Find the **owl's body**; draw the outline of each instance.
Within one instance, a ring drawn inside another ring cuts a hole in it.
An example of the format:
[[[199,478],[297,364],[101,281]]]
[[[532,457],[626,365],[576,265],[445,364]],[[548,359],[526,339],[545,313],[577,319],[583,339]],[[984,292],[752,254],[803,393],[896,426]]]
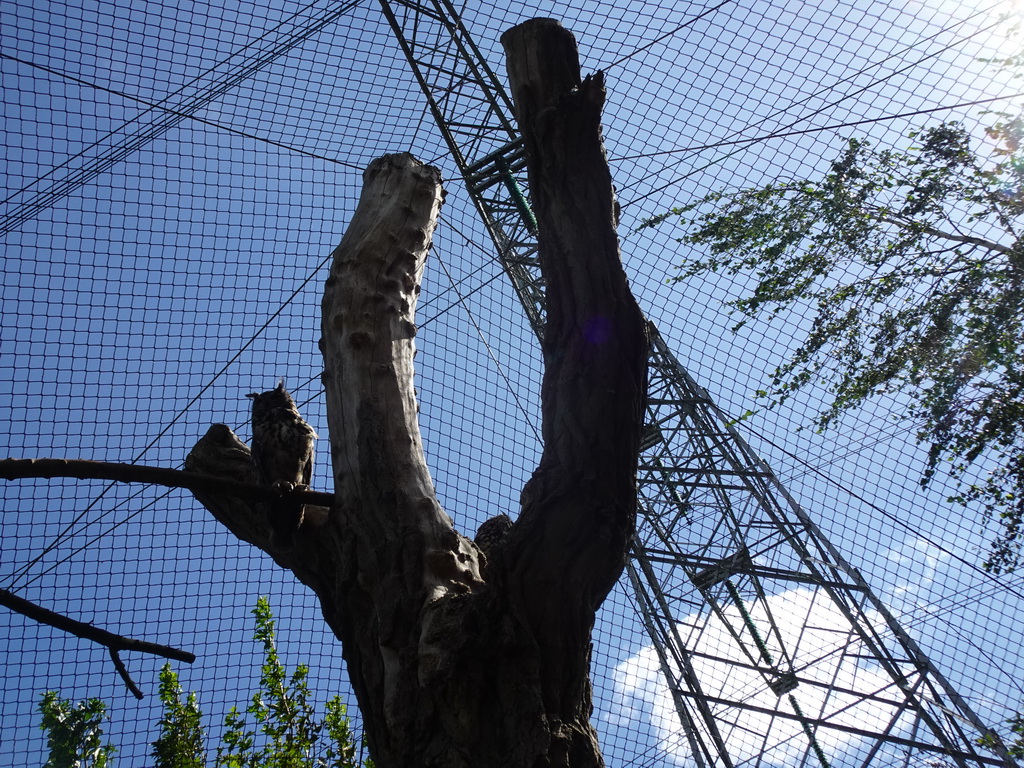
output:
[[[226,424],[213,424],[185,458],[184,467],[186,471],[255,485],[258,481],[249,449]],[[231,517],[230,508],[248,508],[248,503],[232,495],[205,491],[193,491],[194,496],[218,517]]]
[[[283,490],[289,490],[293,487],[308,487],[311,479],[316,433],[301,417],[290,394],[285,390],[282,381],[275,390],[247,395],[252,399],[252,459],[261,481],[269,485],[290,486]]]
[[[212,424],[185,459],[184,466],[186,471],[202,474],[212,475],[246,483],[256,483],[257,479],[249,448],[226,424]]]
[[[248,394],[252,401],[252,423],[253,433],[251,449],[253,463],[260,481],[274,486],[283,493],[296,489],[308,489],[313,467],[316,433],[301,417],[282,381],[275,389],[266,392]],[[295,532],[302,523],[303,505],[282,500],[270,505],[270,522],[277,546],[289,546]]]
[[[493,557],[499,547],[514,525],[511,519],[507,514],[500,514],[487,520],[480,526],[474,539],[474,544],[488,557]]]

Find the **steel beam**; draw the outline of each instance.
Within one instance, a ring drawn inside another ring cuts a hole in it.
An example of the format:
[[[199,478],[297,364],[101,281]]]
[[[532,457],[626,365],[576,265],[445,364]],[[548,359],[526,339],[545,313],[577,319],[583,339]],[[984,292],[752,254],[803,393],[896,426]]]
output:
[[[915,753],[943,755],[958,766],[1015,765],[1005,752],[989,756],[976,747],[977,736],[991,734],[888,611],[856,569],[846,562],[680,362],[651,324],[650,387],[638,480],[641,495],[640,518],[627,573],[694,761],[701,768],[733,768],[750,749],[748,716],[758,716],[757,762],[775,763],[798,748],[801,765],[884,764]],[[512,103],[448,0],[379,0],[536,335],[543,335],[544,286],[536,256],[536,227],[530,207],[522,144],[512,119]],[[842,734],[850,754],[829,754],[828,734]]]

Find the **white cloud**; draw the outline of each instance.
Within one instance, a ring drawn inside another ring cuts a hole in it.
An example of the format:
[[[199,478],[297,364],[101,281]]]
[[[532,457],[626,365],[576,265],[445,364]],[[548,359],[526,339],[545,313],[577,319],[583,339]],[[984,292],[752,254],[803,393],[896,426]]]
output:
[[[913,537],[903,542],[896,548],[891,548],[884,553],[888,571],[904,574],[906,581],[893,589],[883,597],[885,604],[889,610],[897,614],[913,615],[917,612],[927,612],[931,607],[925,597],[932,592],[940,568],[945,569],[950,556],[922,537]]]
[[[799,588],[768,597],[764,603],[746,606],[774,661],[781,659],[780,644],[788,652],[801,683],[790,693],[806,718],[826,718],[831,724],[875,732],[885,729],[897,710],[888,702],[900,699],[899,693],[878,665],[864,660],[859,640],[849,632],[849,623],[823,591]],[[789,715],[795,714],[788,693],[777,697],[759,672],[734,662],[749,663],[723,621],[707,611],[687,617],[676,626],[686,648],[693,654],[692,663],[705,695]],[[663,676],[655,650],[650,645],[617,666],[612,674],[621,709],[615,715],[626,720],[646,719],[658,737],[661,760],[683,766],[694,766],[690,747]],[[760,759],[761,766],[801,766],[821,766],[799,721],[719,703],[710,704],[723,740],[735,766]],[[856,734],[820,727],[814,738],[832,768],[855,764],[872,742]],[[744,643],[754,654],[758,653],[738,608],[731,605],[725,611],[727,623],[742,630]],[[906,735],[912,723],[905,714],[890,733]],[[778,637],[771,637],[769,613],[779,628]],[[686,701],[689,712],[697,714],[692,697]],[[863,693],[883,699],[864,699]]]

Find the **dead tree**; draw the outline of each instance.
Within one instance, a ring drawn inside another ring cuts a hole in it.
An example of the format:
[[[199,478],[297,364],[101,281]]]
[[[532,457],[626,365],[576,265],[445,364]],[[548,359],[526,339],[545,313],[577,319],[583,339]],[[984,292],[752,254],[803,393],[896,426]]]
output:
[[[339,639],[361,710],[372,755],[379,768],[513,766],[598,766],[603,764],[591,724],[590,637],[597,609],[623,570],[637,509],[635,475],[646,385],[646,326],[622,271],[615,230],[616,203],[599,130],[605,90],[601,73],[581,80],[575,41],[556,21],[539,19],[515,27],[502,37],[528,164],[529,184],[539,231],[539,255],[547,290],[542,400],[544,449],[541,462],[523,491],[519,519],[486,556],[455,529],[436,498],[422,448],[413,386],[414,312],[421,277],[443,196],[439,172],[406,154],[382,157],[368,166],[357,211],[335,253],[323,300],[322,345],[335,496],[327,518],[300,528],[292,551],[272,552],[268,532],[245,517],[247,505],[220,509],[218,519],[271,554],[317,593],[326,620]]]

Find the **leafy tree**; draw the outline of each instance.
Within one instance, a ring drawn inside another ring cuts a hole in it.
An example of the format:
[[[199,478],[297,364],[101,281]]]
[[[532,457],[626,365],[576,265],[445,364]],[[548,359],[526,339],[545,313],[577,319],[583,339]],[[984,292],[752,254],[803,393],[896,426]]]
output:
[[[345,705],[337,695],[327,702],[324,720],[317,720],[307,681],[310,668],[302,663],[290,676],[277,653],[274,621],[268,599],[261,596],[253,612],[256,618],[255,640],[262,646],[263,658],[259,688],[243,715],[233,706],[226,716],[222,745],[217,748],[214,766],[223,768],[374,768],[371,760],[360,761]],[[47,691],[39,707],[43,715],[41,727],[47,734],[50,756],[44,768],[111,768],[114,747],[102,744],[102,723],[107,706],[97,698],[73,704],[60,698],[57,692]],[[177,676],[168,664],[161,669],[159,695],[164,710],[159,722],[160,733],[153,744],[154,768],[204,768],[207,764],[201,713],[194,692],[184,696]],[[256,729],[247,725],[246,713],[256,721]]]
[[[688,230],[678,241],[708,253],[683,264],[676,282],[706,271],[755,274],[754,289],[730,304],[742,317],[736,328],[765,311],[772,316],[808,304],[814,317],[808,335],[758,395],[774,407],[819,376],[831,381],[832,402],[814,421],[820,429],[879,393],[903,393],[911,403],[905,417],[918,422],[918,439],[929,446],[923,484],[930,482],[941,461],[948,461],[952,476],[960,479],[971,464],[983,457],[994,467],[979,483],[963,483],[950,502],[981,503],[983,516],[1002,524],[984,566],[997,573],[1019,566],[1024,538],[1024,404],[1021,363],[1024,201],[1024,113],[989,112],[992,123],[983,133],[994,145],[987,154],[972,149],[972,138],[962,125],[947,122],[909,135],[916,143],[907,150],[879,150],[853,138],[822,179],[785,182],[736,192],[720,191],[644,223],[652,227],[678,215]],[[1024,715],[1019,711],[1006,721],[1010,734],[1004,741],[1012,758],[1024,759]],[[1024,80],[1024,49],[1016,55],[987,61]],[[978,743],[995,749],[996,737],[982,737]],[[1020,37],[1020,24],[1010,31]]]
[[[1013,570],[1020,557],[1024,516],[1024,249],[1021,239],[1024,208],[1024,114],[1000,116],[986,132],[997,148],[986,154],[972,148],[972,137],[962,125],[948,122],[909,134],[914,143],[909,149],[879,149],[853,138],[821,179],[774,182],[762,188],[715,193],[644,223],[651,227],[678,215],[687,231],[679,240],[698,254],[683,264],[677,282],[705,272],[752,273],[753,289],[728,304],[743,317],[735,330],[757,315],[809,310],[813,319],[806,337],[758,395],[774,407],[816,379],[830,382],[831,402],[813,421],[822,430],[871,397],[901,393],[909,403],[905,417],[916,423],[918,440],[928,445],[925,485],[943,462],[962,485],[950,501],[981,504],[984,517],[1002,523],[984,566],[995,572]],[[992,468],[982,480],[969,485],[962,477],[969,466],[983,457]]]
[[[316,720],[314,706],[309,702],[308,665],[300,664],[289,677],[276,649],[275,626],[268,599],[260,597],[253,612],[256,618],[255,640],[262,645],[264,654],[259,689],[254,695],[246,711],[256,722],[261,739],[254,728],[247,725],[245,717],[234,707],[227,713],[223,746],[217,749],[216,767],[221,768],[353,768],[359,765],[356,755],[355,739],[350,728],[345,707],[337,695],[327,702],[327,715],[323,721]],[[316,744],[325,730],[330,739],[323,757],[317,755]],[[373,768],[368,760],[364,765]]]
[[[160,675],[159,697],[165,710],[159,722],[160,734],[153,744],[153,755],[155,759],[155,768],[202,768],[206,765],[205,752],[203,745],[205,735],[201,723],[202,715],[197,703],[195,693],[190,692],[184,701],[177,675],[168,662],[162,669]]]
[[[114,746],[102,744],[102,722],[106,715],[106,706],[100,699],[92,698],[73,704],[68,700],[62,699],[56,691],[46,691],[40,703],[41,728],[47,735],[49,755],[43,768],[108,768],[112,763],[112,756],[115,751]]]

